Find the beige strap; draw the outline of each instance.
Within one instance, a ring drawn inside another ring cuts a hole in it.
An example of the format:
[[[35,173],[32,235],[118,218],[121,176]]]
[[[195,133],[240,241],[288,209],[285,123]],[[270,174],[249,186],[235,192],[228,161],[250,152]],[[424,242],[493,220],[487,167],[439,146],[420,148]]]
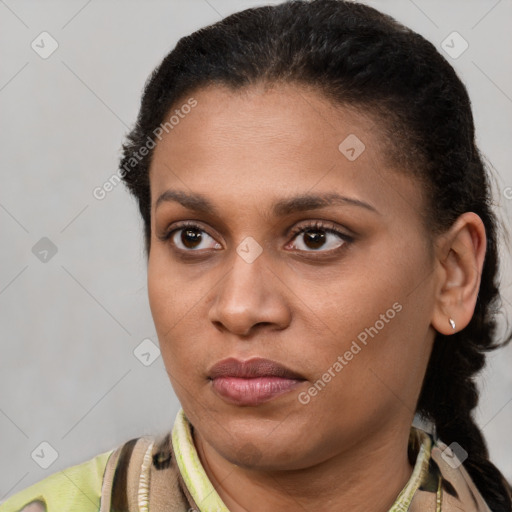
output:
[[[179,472],[174,455],[169,434],[155,442],[153,450],[153,457],[156,463],[152,464],[150,474],[150,502],[149,511],[186,512],[193,510],[183,491],[183,485],[180,480],[179,476]]]
[[[101,495],[100,502],[100,512],[110,512],[111,508],[111,498],[112,484],[115,470],[122,447],[122,445],[113,451],[108,460],[106,465],[103,479]]]
[[[165,436],[156,441],[152,438],[139,437],[133,446],[126,471],[126,478],[122,479],[124,483],[119,484],[119,476],[117,485],[123,485],[123,489],[117,489],[121,495],[126,496],[127,504],[127,510],[122,512],[147,512],[164,510],[168,512],[186,512],[190,511],[190,505],[180,485],[179,472],[173,455],[169,436]],[[112,495],[116,472],[121,473],[119,465],[120,456],[130,442],[121,445],[113,451],[107,462],[104,473],[100,503],[100,512],[111,512],[112,502]],[[157,462],[156,466],[153,462],[154,458]]]
[[[432,458],[437,464],[440,470],[442,477],[450,483],[457,493],[457,497],[452,497],[449,492],[444,492],[441,509],[443,511],[460,510],[462,506],[465,512],[491,512],[490,508],[485,502],[482,496],[472,480],[468,472],[462,464],[456,467],[451,467],[442,457],[443,452],[448,446],[439,439],[432,450]]]
[[[147,496],[148,472],[148,457],[150,461],[150,455],[153,439],[145,437],[141,437],[122,444],[112,453],[107,462],[102,485],[102,493],[100,501],[100,512],[111,512],[112,508],[118,508],[113,501],[114,494],[121,498],[123,503],[124,512],[139,512],[139,501],[144,502],[144,496]],[[120,459],[123,453],[128,453],[126,449],[130,445],[134,445],[129,452],[129,458],[123,462],[124,468],[120,466]],[[141,478],[141,472],[146,475]],[[119,478],[122,473],[123,477]],[[114,489],[117,484],[118,488]]]

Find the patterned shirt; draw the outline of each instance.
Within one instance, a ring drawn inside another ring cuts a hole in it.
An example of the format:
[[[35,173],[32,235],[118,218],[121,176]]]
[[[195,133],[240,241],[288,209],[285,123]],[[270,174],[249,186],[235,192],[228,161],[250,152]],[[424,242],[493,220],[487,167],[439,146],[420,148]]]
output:
[[[159,437],[141,437],[133,439],[88,461],[53,474],[0,503],[0,512],[207,512],[229,512],[207,475],[202,465],[193,440],[194,429],[181,409],[177,415],[171,432]],[[409,438],[409,456],[415,461],[412,475],[388,512],[491,512],[463,465],[446,445],[440,441],[434,442],[432,435],[412,425]]]

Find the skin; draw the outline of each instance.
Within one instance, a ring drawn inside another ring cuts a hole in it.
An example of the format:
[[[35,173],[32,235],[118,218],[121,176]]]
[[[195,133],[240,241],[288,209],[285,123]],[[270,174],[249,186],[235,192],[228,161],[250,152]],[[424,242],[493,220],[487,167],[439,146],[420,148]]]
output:
[[[387,511],[409,479],[413,468],[407,458],[408,435],[436,331],[453,334],[448,319],[453,318],[459,331],[470,321],[476,302],[486,243],[484,226],[477,214],[466,212],[447,233],[432,242],[420,219],[424,203],[419,185],[411,177],[389,166],[381,131],[369,116],[334,105],[315,90],[282,84],[273,88],[256,87],[234,92],[220,86],[203,88],[192,94],[199,104],[156,145],[150,172],[152,234],[148,265],[148,289],[150,304],[166,369],[182,407],[195,429],[195,444],[207,474],[230,511],[307,510]],[[243,360],[256,357],[270,358],[301,374],[306,380],[297,389],[256,407],[228,404],[214,393],[207,376],[212,364],[230,356]],[[347,203],[273,217],[270,209],[275,201],[295,195],[334,192],[369,203],[377,212]],[[304,406],[298,399],[347,351],[363,330],[374,325],[397,302],[402,309],[380,329],[325,387]],[[217,208],[218,214],[192,212],[175,201],[162,201],[156,209],[157,199],[168,189],[203,195]],[[304,233],[290,236],[290,230],[319,219],[354,237],[351,243],[322,230],[326,241],[315,248]],[[202,242],[184,238],[182,230],[166,241],[159,238],[184,219],[200,223]],[[355,134],[367,147],[355,161],[349,161],[337,147],[350,134]],[[247,236],[256,240],[263,252],[250,264],[236,250]]]
[[[34,501],[25,506],[20,512],[46,512],[46,506],[40,501]]]

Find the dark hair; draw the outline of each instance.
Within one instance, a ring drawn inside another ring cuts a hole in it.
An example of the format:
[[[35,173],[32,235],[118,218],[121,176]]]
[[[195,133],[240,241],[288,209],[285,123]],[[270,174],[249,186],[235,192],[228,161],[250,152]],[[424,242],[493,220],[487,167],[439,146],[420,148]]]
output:
[[[437,332],[417,406],[417,413],[434,423],[438,437],[448,445],[455,440],[470,454],[464,465],[491,509],[511,511],[510,486],[489,459],[486,443],[472,415],[479,398],[474,378],[484,365],[486,352],[505,345],[512,337],[512,333],[500,344],[496,343],[496,315],[499,309],[497,226],[486,169],[475,143],[474,122],[467,90],[450,64],[425,38],[371,7],[350,1],[334,0],[291,0],[278,5],[246,9],[181,39],[147,80],[136,125],[127,137],[120,164],[122,179],[137,199],[144,223],[146,256],[149,254],[151,237],[149,171],[153,150],[142,157],[132,158],[151,138],[175,106],[195,90],[212,85],[222,85],[234,91],[255,84],[297,83],[323,93],[336,104],[354,108],[375,118],[379,133],[386,135],[386,153],[397,170],[413,173],[422,185],[428,207],[423,213],[426,230],[432,237],[447,230],[462,213],[472,211],[480,216],[486,228],[487,248],[474,315],[467,327],[449,337]]]

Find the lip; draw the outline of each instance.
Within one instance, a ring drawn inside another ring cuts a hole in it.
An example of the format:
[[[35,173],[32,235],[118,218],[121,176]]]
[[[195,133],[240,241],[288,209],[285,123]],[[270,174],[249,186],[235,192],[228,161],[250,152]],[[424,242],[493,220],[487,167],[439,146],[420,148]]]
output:
[[[212,382],[212,388],[216,394],[229,403],[244,406],[255,406],[276,398],[294,389],[306,380],[303,376],[276,362],[268,359],[258,358],[242,361],[232,358],[228,358],[218,362],[209,370],[208,377]]]
[[[245,361],[241,361],[233,357],[222,360],[213,365],[208,372],[208,378],[213,379],[220,377],[252,378],[261,377],[279,377],[287,379],[293,379],[306,380],[303,376],[295,372],[283,365],[272,360],[256,357]]]

